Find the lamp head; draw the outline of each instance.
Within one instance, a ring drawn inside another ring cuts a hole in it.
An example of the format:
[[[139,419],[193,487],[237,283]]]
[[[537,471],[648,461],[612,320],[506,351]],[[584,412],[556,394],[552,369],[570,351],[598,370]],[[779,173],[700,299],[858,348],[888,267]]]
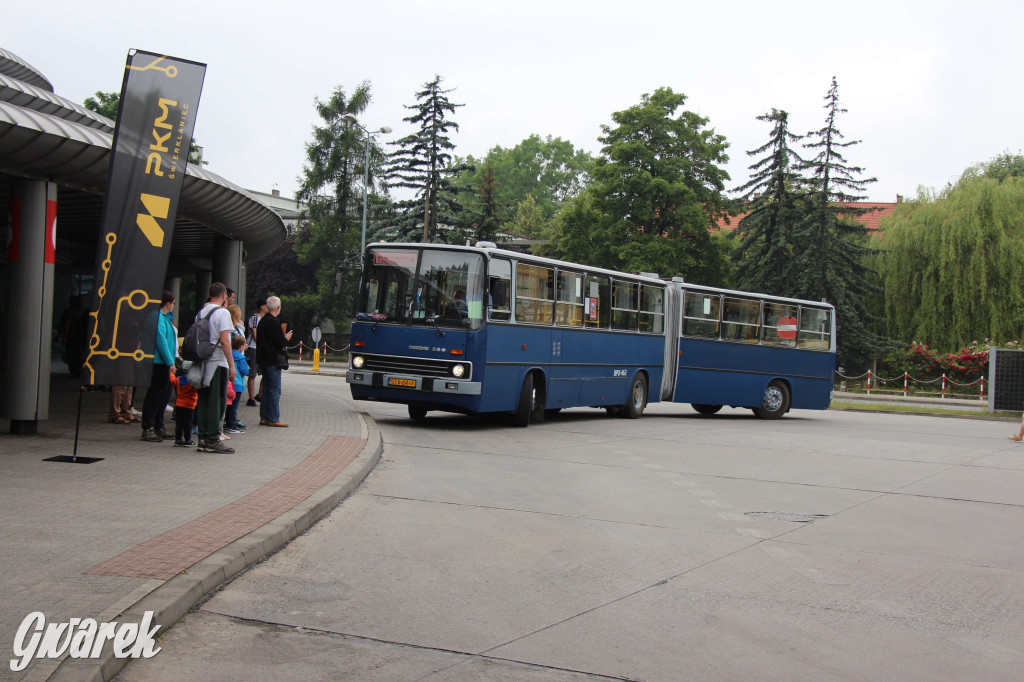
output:
[[[354,114],[350,113],[343,114],[343,118],[347,123],[358,125],[358,119]]]
[[[387,126],[382,126],[379,132],[385,134],[389,134],[394,131],[391,127]]]

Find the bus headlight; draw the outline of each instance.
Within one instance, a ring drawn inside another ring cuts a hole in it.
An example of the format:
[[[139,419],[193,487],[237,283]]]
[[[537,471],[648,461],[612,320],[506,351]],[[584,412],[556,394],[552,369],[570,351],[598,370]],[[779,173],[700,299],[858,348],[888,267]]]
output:
[[[452,367],[452,375],[456,378],[462,378],[465,373],[465,368],[462,364],[457,364]]]
[[[357,355],[352,358],[352,364],[355,369],[360,369],[364,367],[365,362],[363,357]]]

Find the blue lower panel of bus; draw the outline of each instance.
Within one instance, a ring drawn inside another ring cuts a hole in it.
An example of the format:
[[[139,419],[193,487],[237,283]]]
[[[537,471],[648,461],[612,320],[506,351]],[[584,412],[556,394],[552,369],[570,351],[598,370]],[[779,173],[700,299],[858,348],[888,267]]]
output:
[[[583,406],[619,406],[627,401],[634,376],[641,370],[648,375],[648,402],[658,401],[663,372],[664,338],[656,336],[546,327],[507,326],[492,324],[487,327],[485,379],[480,411],[510,411],[516,408],[521,387],[527,372],[534,371],[542,375],[547,395],[545,405],[549,409]]]
[[[790,386],[791,407],[795,409],[827,409],[830,403],[836,356],[832,353],[770,346],[689,339],[682,339],[679,344],[678,369],[674,398],[674,402],[743,407],[755,407],[761,404],[765,390],[772,380],[781,379]]]

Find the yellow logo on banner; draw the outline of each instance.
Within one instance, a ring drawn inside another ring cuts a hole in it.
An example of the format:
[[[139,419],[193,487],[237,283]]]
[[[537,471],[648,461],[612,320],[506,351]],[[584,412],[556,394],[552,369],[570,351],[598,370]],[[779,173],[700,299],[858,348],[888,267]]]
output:
[[[162,247],[164,232],[156,218],[164,219],[168,217],[170,202],[169,198],[143,193],[139,197],[148,213],[138,213],[136,220],[137,225],[151,244],[158,248]]]

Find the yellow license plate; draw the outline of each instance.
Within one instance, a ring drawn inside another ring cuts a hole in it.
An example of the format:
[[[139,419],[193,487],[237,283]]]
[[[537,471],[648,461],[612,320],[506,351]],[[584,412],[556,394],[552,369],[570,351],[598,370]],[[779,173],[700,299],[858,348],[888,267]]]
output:
[[[416,379],[396,378],[392,377],[394,378],[389,378],[388,383],[391,386],[414,388],[416,387]]]

